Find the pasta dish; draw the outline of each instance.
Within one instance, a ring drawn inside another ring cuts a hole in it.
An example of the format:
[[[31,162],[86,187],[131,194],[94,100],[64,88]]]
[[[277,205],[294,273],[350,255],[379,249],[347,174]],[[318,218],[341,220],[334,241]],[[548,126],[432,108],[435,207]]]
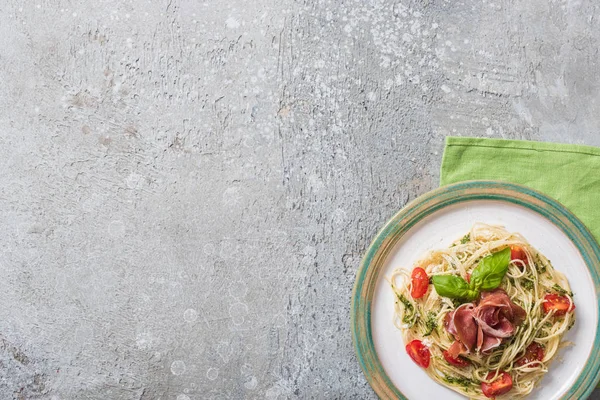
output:
[[[547,371],[559,348],[567,344],[561,338],[575,323],[573,294],[565,276],[554,269],[550,261],[529,244],[520,234],[509,232],[502,227],[478,223],[463,237],[453,242],[449,248],[433,251],[417,262],[412,270],[397,268],[388,279],[396,295],[394,323],[401,331],[407,353],[435,381],[469,398],[476,399],[494,398],[505,395],[512,398],[523,398],[529,394]]]

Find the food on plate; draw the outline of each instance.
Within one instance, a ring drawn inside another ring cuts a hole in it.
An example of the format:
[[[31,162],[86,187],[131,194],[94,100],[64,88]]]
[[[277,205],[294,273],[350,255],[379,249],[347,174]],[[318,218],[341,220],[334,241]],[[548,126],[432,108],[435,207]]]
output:
[[[395,270],[389,280],[396,295],[394,322],[402,334],[406,351],[413,361],[427,372],[432,379],[469,398],[476,399],[496,398],[502,396],[519,399],[527,396],[546,373],[559,348],[567,344],[562,340],[563,336],[575,323],[575,305],[569,284],[565,276],[554,269],[550,261],[527,242],[520,234],[509,232],[502,227],[478,223],[463,237],[452,243],[449,248],[431,252],[417,262],[411,272],[401,268]]]

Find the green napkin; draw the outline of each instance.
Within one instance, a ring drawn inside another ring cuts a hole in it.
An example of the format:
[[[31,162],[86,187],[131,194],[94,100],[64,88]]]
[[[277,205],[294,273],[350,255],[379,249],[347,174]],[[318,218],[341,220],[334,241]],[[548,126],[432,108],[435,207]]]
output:
[[[464,180],[500,180],[525,185],[546,194],[562,203],[582,221],[600,243],[600,148],[578,145],[525,141],[456,137],[447,137],[441,168],[440,186]]]

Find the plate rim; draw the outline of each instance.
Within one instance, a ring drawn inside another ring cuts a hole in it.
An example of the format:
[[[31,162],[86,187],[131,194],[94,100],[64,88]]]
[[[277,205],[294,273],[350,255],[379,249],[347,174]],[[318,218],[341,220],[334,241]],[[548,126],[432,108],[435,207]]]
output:
[[[545,217],[562,231],[578,249],[590,273],[595,288],[598,317],[600,322],[600,247],[591,233],[579,219],[563,205],[556,200],[540,192],[522,185],[502,181],[484,180],[470,180],[447,185],[425,193],[408,203],[389,220],[377,234],[367,249],[357,272],[351,299],[351,326],[353,346],[364,376],[380,399],[407,399],[391,381],[385,372],[377,355],[373,341],[371,327],[371,307],[374,291],[386,257],[400,238],[417,223],[432,213],[451,205],[474,200],[500,200],[525,207]],[[600,379],[600,353],[596,354],[592,351],[577,379],[561,399],[586,398],[594,390]],[[600,329],[597,329],[592,348],[600,348]]]

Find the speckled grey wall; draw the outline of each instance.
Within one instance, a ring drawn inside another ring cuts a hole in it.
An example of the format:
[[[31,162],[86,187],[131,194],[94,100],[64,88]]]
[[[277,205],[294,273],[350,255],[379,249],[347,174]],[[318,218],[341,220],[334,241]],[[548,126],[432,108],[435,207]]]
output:
[[[174,0],[130,1],[0,0],[0,220],[0,399],[69,399],[374,399],[355,359],[349,331],[349,298],[360,257],[377,229],[407,201],[436,186],[444,138],[446,134],[531,139],[600,145],[599,44],[599,7],[582,1],[411,1]]]

